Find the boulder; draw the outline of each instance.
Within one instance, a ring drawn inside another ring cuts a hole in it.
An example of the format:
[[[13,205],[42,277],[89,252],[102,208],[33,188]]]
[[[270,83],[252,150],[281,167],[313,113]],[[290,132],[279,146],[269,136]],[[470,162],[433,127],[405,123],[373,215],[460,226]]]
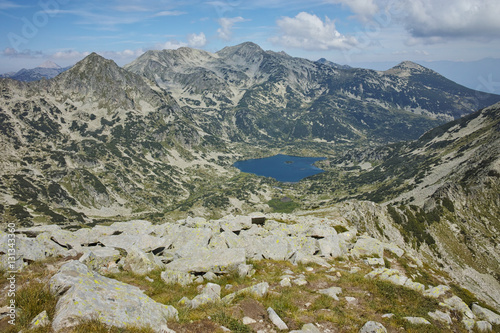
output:
[[[46,310],[45,310],[39,314],[34,318],[33,319],[30,324],[30,330],[33,330],[38,328],[43,327],[50,325],[50,321]]]
[[[150,234],[154,229],[154,228],[151,222],[143,220],[131,220],[133,221],[121,222],[116,222],[110,225],[110,229],[114,230],[114,234],[119,232],[128,235]]]
[[[387,333],[387,331],[385,327],[380,323],[375,321],[367,321],[360,330],[359,333]]]
[[[69,328],[78,324],[80,319],[86,320],[97,319],[106,324],[122,328],[130,325],[143,326],[150,326],[158,332],[160,327],[167,324],[167,320],[177,320],[178,316],[177,310],[171,306],[164,305],[156,302],[144,294],[139,288],[108,278],[104,277],[97,273],[92,271],[85,265],[79,261],[73,260],[63,265],[58,272],[50,280],[50,292],[59,297],[56,307],[52,325],[55,332],[65,331]]]
[[[127,250],[127,255],[124,260],[123,269],[134,273],[140,275],[144,275],[156,269],[163,268],[164,264],[160,260],[151,253],[146,253],[142,251],[136,247],[132,247]]]
[[[314,223],[308,229],[305,233],[307,236],[317,238],[324,238],[332,236],[337,236],[337,232],[336,232],[335,228],[332,227],[324,224]]]
[[[284,260],[288,259],[288,242],[286,238],[278,236],[271,235],[264,238],[260,242],[262,257],[266,259],[279,260]]]
[[[383,258],[384,247],[382,243],[378,240],[370,237],[363,236],[358,239],[354,245],[351,251],[351,255],[356,257],[369,256],[375,256],[381,258]]]
[[[223,302],[227,304],[232,302],[236,296],[243,294],[247,294],[252,296],[261,298],[267,295],[268,289],[269,289],[269,285],[267,282],[263,282],[256,285],[242,289],[236,292],[227,295],[223,298],[222,299]]]
[[[476,324],[476,326],[479,332],[492,332],[493,330],[492,324],[487,321],[477,321]]]
[[[121,248],[127,250],[133,247],[137,248],[144,252],[148,252],[155,251],[162,248],[167,248],[172,244],[168,238],[161,238],[149,235],[135,235],[121,234],[119,235],[111,235],[102,237],[100,241],[104,246],[108,247]]]
[[[475,315],[473,313],[469,308],[465,302],[459,297],[458,296],[454,296],[444,300],[444,305],[448,307],[453,310],[455,310],[460,312],[465,316],[470,319],[475,319]]]
[[[184,272],[167,269],[167,270],[163,271],[160,276],[163,281],[168,284],[180,284],[181,286],[185,286],[190,284],[193,283],[194,277],[194,276],[188,273]]]
[[[111,273],[109,270],[112,267],[116,267],[116,270],[118,270],[116,263],[121,257],[120,252],[114,248],[102,247],[94,247],[91,249],[86,249],[84,253],[80,258],[79,261],[85,264],[91,270],[97,271],[102,274]]]
[[[250,229],[252,226],[252,217],[248,216],[240,216],[232,217],[234,216],[229,216],[224,218],[224,219],[219,221],[220,227],[221,229],[225,231],[238,232],[242,230]]]
[[[440,286],[433,287],[428,289],[424,291],[423,295],[429,297],[434,298],[438,298],[442,296],[448,291],[450,290],[450,287],[445,285],[438,285]]]
[[[288,327],[283,321],[270,306],[267,310],[269,317],[271,321],[278,329],[283,330],[288,330]]]
[[[319,255],[323,256],[324,257],[335,257],[333,258],[339,257],[343,255],[340,245],[338,236],[336,234],[334,235],[328,236],[317,240],[317,246],[319,249]]]
[[[330,287],[332,288],[322,289],[318,290],[318,293],[324,294],[332,298],[337,301],[339,301],[338,294],[340,294],[342,293],[342,289],[339,287]]]
[[[188,257],[185,257],[174,260],[166,265],[166,268],[172,270],[186,272],[194,272],[205,273],[210,271],[216,273],[225,273],[237,270],[239,265],[246,263],[245,250],[241,248],[231,249],[214,249],[202,248]]]
[[[488,309],[482,307],[477,304],[474,303],[472,306],[472,312],[480,319],[485,320],[491,323],[491,324],[500,325],[500,315]]]
[[[452,324],[452,320],[449,314],[438,310],[434,311],[436,312],[428,312],[428,315],[433,319],[437,321],[441,321],[442,322],[450,325]]]
[[[220,285],[212,283],[207,283],[203,289],[202,289],[201,293],[188,302],[186,302],[188,306],[194,309],[202,305],[210,303],[216,303],[221,301],[220,295],[221,291]]]

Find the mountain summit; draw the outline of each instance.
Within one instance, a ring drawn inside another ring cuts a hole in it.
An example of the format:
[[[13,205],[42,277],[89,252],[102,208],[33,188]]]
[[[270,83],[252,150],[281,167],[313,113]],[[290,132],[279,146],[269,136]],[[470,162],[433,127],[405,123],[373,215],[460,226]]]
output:
[[[37,68],[57,69],[60,69],[61,67],[55,63],[49,60],[48,60],[38,66]]]

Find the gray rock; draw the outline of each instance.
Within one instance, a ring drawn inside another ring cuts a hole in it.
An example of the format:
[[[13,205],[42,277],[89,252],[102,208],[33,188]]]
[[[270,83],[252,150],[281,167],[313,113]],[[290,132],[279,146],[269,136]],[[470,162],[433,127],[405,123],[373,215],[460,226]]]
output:
[[[79,261],[85,264],[91,270],[97,271],[102,274],[109,273],[113,273],[109,271],[111,267],[116,267],[116,270],[118,270],[116,263],[121,257],[120,252],[114,248],[102,247],[94,247],[91,249],[86,249]]]
[[[224,230],[225,231],[237,232],[238,231],[249,229],[252,227],[252,217],[248,216],[238,216],[234,217],[230,216],[231,217],[226,217],[222,220],[219,221],[220,225],[220,228]]]
[[[149,235],[134,235],[122,234],[120,235],[115,235],[105,236],[101,238],[100,242],[107,247],[111,247],[120,248],[127,250],[133,247],[137,248],[144,252],[150,252],[162,248],[167,248],[172,244],[168,238],[161,238]]]
[[[434,298],[438,298],[442,296],[448,291],[450,290],[450,287],[445,285],[438,285],[440,286],[433,287],[428,289],[424,291],[423,295],[429,297]]]
[[[310,237],[300,236],[292,237],[286,237],[289,245],[289,252],[288,257],[299,251],[304,254],[312,256],[317,250],[317,240]]]
[[[163,281],[168,284],[180,284],[181,286],[185,286],[190,284],[193,283],[194,278],[195,277],[190,274],[186,272],[176,271],[168,269],[164,271],[163,271],[160,276]]]
[[[449,314],[438,310],[434,311],[436,312],[428,312],[428,315],[433,319],[437,321],[441,321],[442,322],[450,325],[452,324],[452,320]]]
[[[193,309],[197,308],[202,305],[210,303],[216,303],[221,301],[220,295],[221,289],[220,285],[212,283],[208,283],[202,290],[202,292],[191,300],[188,305]]]
[[[465,316],[470,319],[475,319],[475,315],[473,313],[469,308],[465,302],[459,297],[458,296],[454,296],[444,300],[444,304],[453,310],[456,310],[460,312]]]
[[[389,251],[396,255],[396,256],[400,257],[404,255],[405,251],[400,248],[396,245],[392,243],[383,243],[383,245],[384,249]]]
[[[416,291],[423,293],[425,291],[425,287],[423,284],[416,282],[415,283],[412,279],[408,278],[405,283],[404,286]]]
[[[266,237],[261,240],[261,251],[262,255],[265,259],[280,260],[284,260],[288,259],[288,242],[286,238],[272,235]]]
[[[373,266],[384,266],[385,264],[384,259],[382,258],[367,258],[363,261],[368,265]]]
[[[370,237],[363,236],[358,239],[351,250],[351,254],[356,257],[369,256],[378,256],[379,258],[383,258],[384,247],[382,243],[378,240]]]
[[[203,279],[209,281],[213,281],[217,279],[217,275],[215,273],[211,272],[208,272],[203,275]]]
[[[319,255],[323,256],[324,257],[334,257],[334,258],[342,256],[343,254],[342,250],[341,250],[338,236],[336,234],[334,235],[328,236],[317,240],[317,246],[319,249]]]
[[[133,221],[121,222],[116,222],[110,225],[110,229],[114,230],[114,233],[120,232],[127,235],[135,235],[144,234],[142,235],[150,234],[154,229],[154,228],[151,222],[143,220],[131,220]]]
[[[144,294],[139,288],[104,277],[88,269],[86,265],[75,260],[63,265],[58,272],[50,280],[50,287],[51,293],[60,296],[56,306],[55,315],[52,322],[52,328],[57,332],[67,329],[78,324],[79,319],[92,319],[96,318],[100,321],[109,325],[120,327],[124,327],[128,325],[147,326],[158,328],[166,324],[168,320],[177,319],[178,313],[176,309],[156,302]]]
[[[477,329],[481,332],[491,332],[493,329],[492,324],[487,321],[477,321],[476,324]]]
[[[407,282],[408,278],[405,276],[399,271],[395,269],[380,268],[378,268],[369,273],[364,277],[366,277],[372,278],[376,277],[382,280],[385,280],[390,282],[394,284],[403,286]]]
[[[291,281],[289,277],[287,277],[283,278],[280,282],[280,286],[283,287],[291,287],[292,285],[291,286]]]
[[[317,256],[311,255],[306,254],[300,251],[297,251],[290,259],[290,261],[294,264],[300,264],[298,263],[307,264],[314,263],[324,267],[331,267],[331,265],[323,258]]]
[[[50,321],[47,313],[45,309],[44,311],[39,314],[34,318],[33,319],[30,324],[30,330],[35,329],[40,327],[44,327],[50,325]]]
[[[236,296],[243,294],[247,294],[256,297],[261,298],[266,296],[268,292],[269,286],[270,285],[266,282],[262,282],[253,286],[245,288],[233,293],[229,294],[223,298],[221,299],[224,303],[228,304],[232,302]]]
[[[491,323],[491,324],[500,325],[500,315],[488,309],[482,307],[474,303],[472,306],[472,312],[479,318],[487,321]]]
[[[412,324],[417,325],[430,325],[430,322],[425,319],[426,318],[418,317],[404,317],[402,318]]]
[[[253,265],[241,264],[239,265],[238,266],[238,276],[240,277],[244,277],[253,275],[254,270],[253,269]]]
[[[330,287],[332,288],[322,289],[318,290],[318,293],[324,294],[338,301],[339,300],[338,295],[342,293],[342,289],[339,287]]]
[[[245,250],[240,248],[234,249],[209,249],[205,248],[203,249],[199,249],[199,252],[195,253],[191,256],[177,259],[167,264],[166,268],[171,270],[187,272],[203,272],[226,273],[232,271],[237,271],[239,264],[246,264]]]
[[[136,247],[132,247],[127,250],[127,255],[124,260],[123,269],[129,271],[139,275],[144,275],[156,269],[164,268],[164,264],[156,257],[151,253],[146,253],[142,251]]]
[[[360,330],[359,333],[387,333],[387,331],[386,329],[381,323],[373,321],[367,321]]]
[[[249,317],[243,317],[242,321],[244,325],[248,325],[256,323],[256,320],[253,319]]]
[[[301,330],[293,330],[288,333],[321,333],[321,332],[314,324],[310,323],[306,324],[304,324]]]
[[[335,228],[322,224],[313,223],[306,232],[306,235],[310,237],[320,238],[324,238],[332,236],[337,236],[337,232],[336,232]]]
[[[270,306],[267,310],[269,317],[271,321],[278,329],[283,330],[288,330],[288,327],[283,321]]]
[[[467,330],[471,332],[475,325],[475,320],[473,319],[467,318],[465,317],[462,319],[462,323]]]

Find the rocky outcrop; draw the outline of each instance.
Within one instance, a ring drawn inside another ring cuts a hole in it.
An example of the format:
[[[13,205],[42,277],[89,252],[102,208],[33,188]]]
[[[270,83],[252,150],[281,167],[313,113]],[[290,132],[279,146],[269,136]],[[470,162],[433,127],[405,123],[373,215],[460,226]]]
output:
[[[62,266],[60,270],[50,279],[50,291],[59,297],[56,308],[55,316],[52,321],[52,327],[57,332],[63,331],[79,323],[79,320],[88,320],[97,319],[104,323],[118,327],[137,326],[148,326],[160,332],[159,328],[170,320],[176,320],[178,315],[174,307],[157,303],[143,293],[139,288],[104,277],[92,271],[84,264],[78,261],[70,261]]]

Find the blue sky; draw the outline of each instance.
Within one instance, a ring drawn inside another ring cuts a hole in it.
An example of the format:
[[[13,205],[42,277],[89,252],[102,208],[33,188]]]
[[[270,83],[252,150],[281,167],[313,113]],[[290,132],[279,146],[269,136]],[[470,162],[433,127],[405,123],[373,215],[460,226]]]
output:
[[[0,73],[35,67],[46,60],[51,60],[62,66],[71,65],[94,51],[123,65],[131,61],[147,50],[189,46],[214,52],[228,45],[234,45],[251,40],[267,50],[284,51],[291,55],[316,60],[322,57],[338,63],[359,66],[380,63],[388,64],[408,60],[419,62],[442,61],[473,61],[485,58],[500,58],[500,0],[312,0],[306,1],[284,0],[216,0],[204,1],[194,0],[180,1],[158,0],[141,1],[131,0],[92,0],[88,1],[66,0],[0,0]]]

